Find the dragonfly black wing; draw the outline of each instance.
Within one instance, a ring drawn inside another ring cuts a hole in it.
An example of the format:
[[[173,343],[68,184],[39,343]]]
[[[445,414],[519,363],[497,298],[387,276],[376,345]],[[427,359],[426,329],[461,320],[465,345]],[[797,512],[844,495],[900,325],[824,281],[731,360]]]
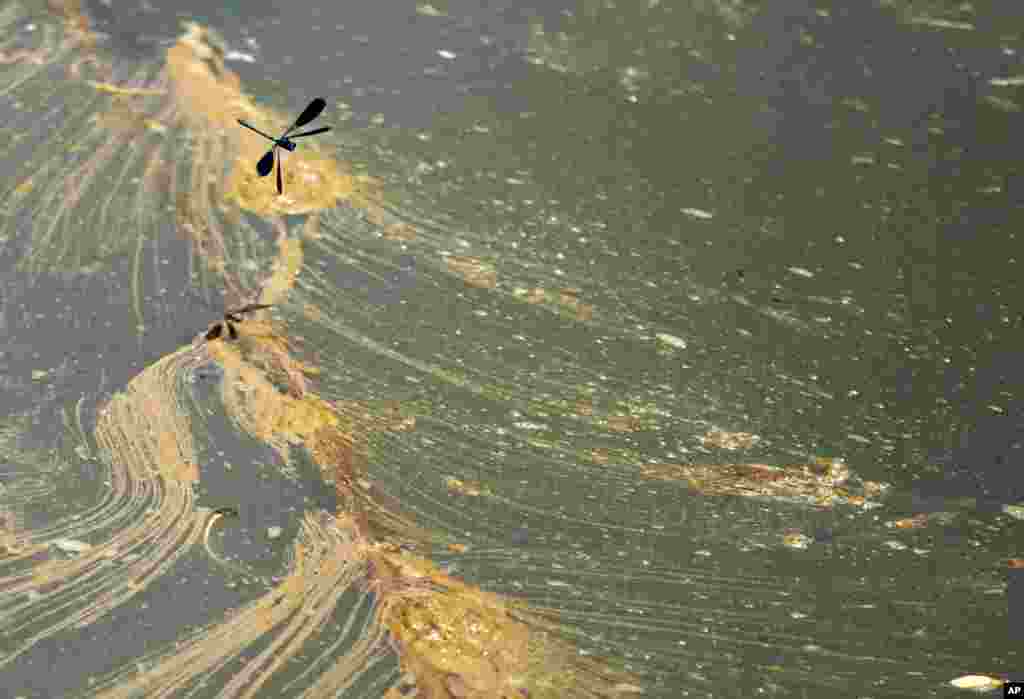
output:
[[[273,148],[265,154],[257,163],[257,172],[260,177],[263,177],[269,174],[274,165],[274,148]]]
[[[331,127],[327,126],[300,133],[290,135],[289,138],[293,139],[313,135],[323,133],[331,130]]]
[[[257,133],[271,141],[275,141],[274,137],[271,136],[265,133],[246,122],[240,119],[236,119],[239,124]]]
[[[289,131],[291,131],[312,121],[319,116],[326,106],[326,101],[322,98],[317,98],[313,99],[298,117]]]

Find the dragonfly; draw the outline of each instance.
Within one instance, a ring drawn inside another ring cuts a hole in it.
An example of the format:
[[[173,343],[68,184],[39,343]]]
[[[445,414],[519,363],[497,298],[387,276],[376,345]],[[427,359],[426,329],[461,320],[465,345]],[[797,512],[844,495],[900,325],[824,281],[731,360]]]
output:
[[[208,331],[205,336],[206,341],[211,341],[221,337],[226,328],[228,336],[232,341],[238,338],[238,332],[235,325],[244,321],[243,315],[254,311],[266,309],[272,307],[270,304],[249,304],[240,308],[226,311],[223,317],[223,321],[215,323]]]
[[[260,177],[267,176],[274,167],[275,155],[277,155],[276,181],[278,194],[283,194],[283,189],[281,169],[281,158],[276,152],[279,147],[292,152],[296,149],[296,144],[293,139],[314,135],[330,131],[332,127],[321,127],[300,133],[292,134],[292,131],[309,123],[318,117],[326,106],[326,101],[319,97],[312,100],[295,121],[279,138],[274,138],[241,119],[236,119],[241,125],[263,136],[274,143],[271,149],[257,162],[257,172]]]

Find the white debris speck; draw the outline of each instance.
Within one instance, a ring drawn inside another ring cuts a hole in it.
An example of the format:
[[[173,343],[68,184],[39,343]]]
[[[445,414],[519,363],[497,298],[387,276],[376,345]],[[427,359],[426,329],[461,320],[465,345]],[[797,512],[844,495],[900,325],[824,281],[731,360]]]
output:
[[[808,278],[812,278],[815,276],[813,272],[805,268],[799,267],[793,267],[786,268],[790,273]]]
[[[978,675],[967,675],[951,680],[950,684],[956,688],[973,690],[979,692],[987,691],[1003,686],[1002,680],[986,676]]]
[[[695,218],[707,220],[713,218],[713,214],[705,210],[694,208],[683,208],[679,210],[685,214]]]
[[[901,542],[893,540],[888,540],[884,542],[883,541],[883,545],[891,549],[896,550],[905,550],[909,547]]]
[[[514,422],[514,426],[520,429],[535,431],[543,430],[547,428],[547,425],[543,423],[538,423],[526,421],[520,421],[515,423]]]
[[[435,17],[445,16],[446,13],[429,4],[424,3],[416,5],[416,12],[421,15]]]
[[[1020,504],[1004,505],[1002,508],[1003,512],[1019,520],[1024,520],[1024,503]]]
[[[446,50],[438,50],[437,53],[440,57],[450,60],[456,58],[456,53]]]
[[[70,539],[60,539],[53,542],[53,546],[64,553],[75,554],[85,553],[91,549],[92,545],[86,542]]]
[[[990,85],[1001,87],[1016,86],[1024,86],[1024,75],[1015,76],[1006,78],[993,78],[988,81]]]
[[[927,16],[920,16],[910,19],[911,23],[921,25],[944,29],[974,30],[975,26],[971,23],[967,22],[947,20],[939,18],[935,18]]]
[[[792,533],[784,536],[783,543],[786,547],[797,549],[807,549],[813,541],[810,537],[801,533]]]
[[[564,581],[548,579],[546,582],[548,586],[552,587],[556,587],[565,588],[570,587],[570,584]]]
[[[225,60],[232,61],[240,61],[250,63],[255,63],[256,59],[253,55],[246,53],[232,50],[225,54]]]
[[[280,526],[272,526],[267,528],[267,534],[268,538],[272,540],[278,538],[282,535],[283,531]]]
[[[657,333],[655,338],[659,341],[679,349],[687,349],[687,344],[684,339],[665,333]]]

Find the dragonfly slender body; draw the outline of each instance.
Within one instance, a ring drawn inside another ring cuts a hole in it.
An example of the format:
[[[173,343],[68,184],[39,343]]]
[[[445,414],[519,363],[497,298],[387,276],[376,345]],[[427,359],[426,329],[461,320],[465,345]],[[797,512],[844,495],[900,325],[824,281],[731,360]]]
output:
[[[293,139],[319,134],[329,131],[332,127],[321,127],[301,133],[293,134],[291,132],[317,118],[326,106],[326,101],[321,98],[314,98],[295,121],[281,136],[276,138],[267,134],[241,119],[237,120],[239,124],[270,140],[275,145],[257,162],[257,172],[260,177],[267,176],[274,167],[275,159],[277,163],[276,174],[276,181],[278,193],[283,195],[283,186],[281,170],[281,159],[277,152],[278,147],[293,153],[297,146]]]

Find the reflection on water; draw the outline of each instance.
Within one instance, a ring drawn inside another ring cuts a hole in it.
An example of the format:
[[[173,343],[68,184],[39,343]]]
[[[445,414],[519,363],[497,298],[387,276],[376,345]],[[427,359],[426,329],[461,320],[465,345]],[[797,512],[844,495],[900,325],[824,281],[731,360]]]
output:
[[[544,697],[809,695],[908,696],[970,673],[1005,676],[1021,658],[1008,639],[1006,570],[1018,562],[1022,491],[921,493],[957,469],[924,457],[952,413],[947,399],[916,403],[922,388],[894,397],[882,357],[907,356],[899,381],[919,383],[951,355],[941,322],[915,303],[942,293],[928,274],[869,261],[899,243],[864,235],[868,213],[821,237],[801,234],[801,227],[853,195],[882,211],[905,186],[861,156],[871,130],[857,121],[835,123],[834,165],[807,191],[801,162],[774,188],[758,167],[772,115],[796,110],[774,88],[738,94],[727,86],[750,78],[745,51],[769,51],[744,31],[773,25],[773,13],[738,3],[657,3],[629,15],[607,3],[582,3],[578,12],[532,20],[523,44],[529,79],[509,89],[514,112],[470,96],[426,129],[342,129],[289,155],[283,197],[253,171],[265,144],[235,125],[236,116],[279,128],[287,119],[258,103],[227,64],[228,44],[212,29],[191,21],[156,55],[114,54],[75,2],[7,5],[1,13],[0,86],[10,176],[2,194],[4,377],[8,400],[0,432],[0,671],[15,694],[27,696],[231,696]],[[965,31],[909,7],[873,15],[892,31]],[[238,338],[203,339],[219,305],[271,304],[237,324]],[[841,10],[817,9],[794,41],[814,51]],[[1004,415],[1015,415],[1017,395],[1009,385],[984,397]],[[54,316],[76,324],[56,350],[43,340]],[[67,646],[81,649],[57,674],[38,671]],[[865,93],[838,103],[854,117],[873,106]],[[175,284],[203,297],[201,313],[174,297]],[[832,110],[829,83],[808,104]],[[437,2],[415,16],[440,18],[448,10]],[[1006,475],[978,468],[982,486]],[[862,282],[864,266],[885,282]],[[901,173],[921,167],[908,153]]]

